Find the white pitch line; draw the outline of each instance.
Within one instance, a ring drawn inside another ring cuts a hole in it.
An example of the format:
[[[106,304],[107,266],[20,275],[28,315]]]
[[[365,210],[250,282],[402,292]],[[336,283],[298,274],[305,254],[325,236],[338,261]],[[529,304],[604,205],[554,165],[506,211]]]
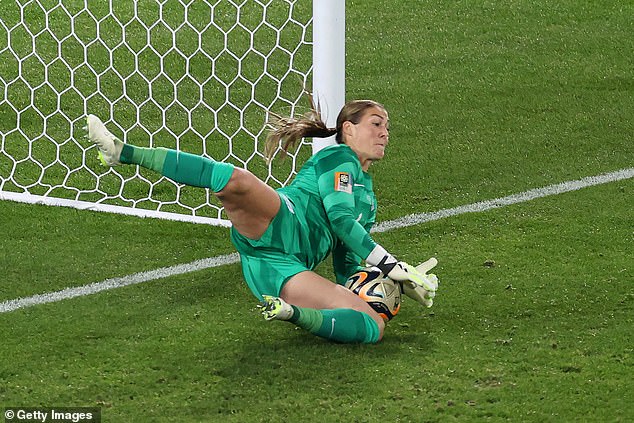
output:
[[[372,232],[385,232],[391,230],[415,225],[448,217],[461,214],[475,212],[480,212],[528,201],[535,199],[564,193],[596,185],[628,179],[634,177],[634,168],[628,168],[617,171],[552,185],[523,192],[504,197],[493,199],[453,208],[440,210],[435,212],[417,214],[413,214],[393,220],[379,223],[374,227]]]
[[[397,219],[380,223],[376,225],[372,232],[380,233],[466,213],[481,212],[510,205],[581,189],[587,187],[634,178],[634,168],[628,168],[612,172],[539,188],[508,196],[429,213],[413,214]],[[10,300],[0,303],[0,314],[36,305],[50,303],[81,296],[91,295],[102,291],[150,281],[239,262],[239,257],[237,253],[229,254],[195,261],[190,263],[161,268],[155,270],[143,272],[77,287],[68,288],[58,291]]]
[[[150,271],[141,272],[117,278],[107,279],[103,281],[82,286],[68,288],[58,291],[43,294],[39,294],[29,297],[23,298],[19,298],[0,303],[0,313],[8,312],[27,307],[42,304],[50,303],[72,298],[94,294],[102,291],[141,283],[210,268],[235,263],[239,261],[239,257],[238,252],[226,255],[218,256],[210,258],[198,260],[190,263],[161,268]]]

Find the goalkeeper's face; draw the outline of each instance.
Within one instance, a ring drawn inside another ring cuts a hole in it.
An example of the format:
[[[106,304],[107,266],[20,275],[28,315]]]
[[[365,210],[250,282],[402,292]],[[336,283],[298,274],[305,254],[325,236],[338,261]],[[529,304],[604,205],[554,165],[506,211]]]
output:
[[[389,120],[387,112],[384,109],[376,107],[372,107],[365,110],[365,112],[357,124],[349,121],[344,123],[344,142],[358,155],[362,165],[363,170],[367,170],[372,163],[383,158],[389,139]]]

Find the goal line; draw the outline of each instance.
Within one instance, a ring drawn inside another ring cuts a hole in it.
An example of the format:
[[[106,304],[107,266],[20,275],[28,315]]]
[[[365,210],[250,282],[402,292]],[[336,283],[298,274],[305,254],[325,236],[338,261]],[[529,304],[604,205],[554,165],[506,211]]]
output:
[[[244,167],[274,188],[288,184],[308,154],[335,142],[334,137],[312,141],[304,138],[283,167],[268,166],[262,151],[272,113],[291,116],[302,115],[306,109],[304,87],[308,87],[322,106],[325,123],[332,127],[345,100],[345,2],[338,0],[297,1],[292,0],[128,2],[113,0],[74,2],[31,0],[2,2],[0,16],[0,52],[3,63],[0,78],[0,170],[0,199],[224,226],[230,226],[223,207],[208,190],[194,190],[140,167],[106,168],[100,165],[94,145],[83,139],[87,114],[93,113],[99,116],[117,138],[140,147],[165,147]]]

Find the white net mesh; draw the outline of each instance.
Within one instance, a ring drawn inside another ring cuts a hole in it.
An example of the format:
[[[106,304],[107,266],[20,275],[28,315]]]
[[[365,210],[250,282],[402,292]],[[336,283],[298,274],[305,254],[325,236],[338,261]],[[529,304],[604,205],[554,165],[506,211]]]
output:
[[[96,150],[82,136],[86,113],[97,114],[115,135],[133,145],[174,148],[228,162],[250,170],[273,186],[285,184],[293,174],[296,162],[311,152],[305,147],[273,170],[265,164],[261,153],[268,110],[283,114],[294,114],[312,67],[311,44],[312,2],[284,0],[222,0],[218,1],[164,0],[62,2],[50,0],[3,2],[0,11],[0,198],[76,206],[163,217],[182,216],[181,220],[214,221],[223,217],[221,206],[207,191],[179,185],[148,171],[131,166],[110,169],[99,166]]]

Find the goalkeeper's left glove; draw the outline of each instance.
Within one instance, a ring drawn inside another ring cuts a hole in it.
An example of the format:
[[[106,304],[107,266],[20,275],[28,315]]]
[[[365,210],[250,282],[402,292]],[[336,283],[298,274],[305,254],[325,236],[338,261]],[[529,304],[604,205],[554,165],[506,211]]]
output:
[[[435,259],[431,259],[419,266],[420,270],[404,262],[399,262],[381,246],[377,245],[366,260],[371,265],[378,267],[384,275],[393,280],[401,283],[402,290],[406,295],[427,307],[433,306],[433,300],[438,284],[438,280],[436,276],[432,274],[428,275],[424,273],[436,265]]]
[[[438,287],[438,277],[434,274],[428,274],[427,272],[437,265],[437,260],[433,257],[423,263],[422,263],[415,268],[422,276],[428,286],[434,289],[429,290],[422,286],[409,281],[405,281],[401,283],[402,292],[409,297],[415,300],[426,307],[432,307],[434,298]]]

